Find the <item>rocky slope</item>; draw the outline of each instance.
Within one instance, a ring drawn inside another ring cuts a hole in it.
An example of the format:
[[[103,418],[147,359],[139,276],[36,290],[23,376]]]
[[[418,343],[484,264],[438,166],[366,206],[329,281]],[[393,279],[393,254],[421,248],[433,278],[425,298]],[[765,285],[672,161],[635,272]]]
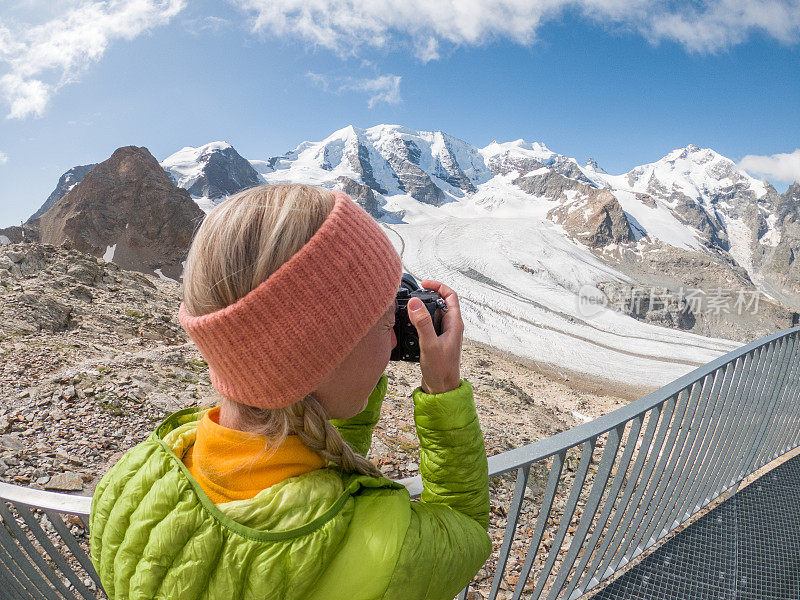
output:
[[[768,225],[767,230],[761,237],[758,244],[754,244],[753,263],[760,271],[762,285],[773,291],[776,295],[785,296],[787,290],[794,295],[800,294],[800,183],[795,183],[783,194],[773,198],[773,210],[766,220]],[[772,229],[768,228],[771,221]],[[767,241],[762,243],[763,238]]]
[[[97,164],[91,164],[89,165],[81,165],[71,168],[60,177],[55,189],[50,195],[45,202],[28,220],[29,221],[36,219],[49,210],[65,195],[79,183]]]
[[[205,215],[186,191],[175,186],[147,149],[130,146],[118,149],[110,158],[95,167],[51,208],[28,223],[38,230],[37,241],[56,245],[68,239],[75,248],[113,262],[122,267],[149,273],[158,273],[176,279],[181,275],[183,262],[195,229]]]

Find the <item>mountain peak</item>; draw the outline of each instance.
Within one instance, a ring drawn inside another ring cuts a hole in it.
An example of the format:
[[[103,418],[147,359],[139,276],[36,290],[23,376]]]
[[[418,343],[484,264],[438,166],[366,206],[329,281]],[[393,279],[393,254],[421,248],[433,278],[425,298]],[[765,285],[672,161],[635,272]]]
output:
[[[122,267],[152,274],[157,267],[177,280],[181,272],[181,262],[202,212],[186,191],[175,187],[157,161],[145,147],[126,146],[116,150],[110,158],[94,167],[80,182],[38,219],[41,242],[58,245],[66,239],[71,241],[75,249],[111,260]]]
[[[486,156],[494,156],[508,153],[525,155],[534,158],[542,157],[549,158],[556,155],[544,143],[538,142],[527,142],[522,138],[507,142],[501,142],[493,141],[480,151]]]
[[[235,193],[245,188],[254,186],[261,182],[257,172],[253,168],[227,141],[215,141],[196,147],[185,147],[163,160],[160,164],[177,186],[187,189],[193,196],[215,199]]]
[[[606,172],[598,163],[592,156],[586,162],[585,168],[592,171],[603,174],[606,174]]]

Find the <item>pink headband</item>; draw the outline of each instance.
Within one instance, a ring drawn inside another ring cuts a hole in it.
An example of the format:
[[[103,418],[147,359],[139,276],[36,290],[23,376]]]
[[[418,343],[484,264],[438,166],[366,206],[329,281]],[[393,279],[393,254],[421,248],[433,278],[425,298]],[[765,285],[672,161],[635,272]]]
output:
[[[219,310],[197,317],[189,314],[181,301],[178,314],[179,320],[208,363],[211,382],[221,395],[239,402],[261,408],[276,408],[291,405],[306,396],[341,363],[378,320],[396,296],[402,275],[402,260],[379,224],[362,208],[342,192],[334,191],[335,205],[322,225],[302,248],[262,283],[236,302]]]

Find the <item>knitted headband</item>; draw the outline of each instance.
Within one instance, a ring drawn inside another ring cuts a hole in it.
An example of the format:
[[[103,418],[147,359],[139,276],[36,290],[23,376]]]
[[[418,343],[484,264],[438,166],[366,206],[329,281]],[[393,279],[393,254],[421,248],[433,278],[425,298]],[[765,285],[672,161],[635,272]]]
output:
[[[397,294],[402,275],[402,260],[379,224],[362,208],[342,192],[334,191],[335,205],[320,227],[306,244],[262,283],[231,305],[201,316],[190,315],[181,301],[178,314],[179,320],[208,363],[211,382],[221,395],[239,402],[261,408],[278,408],[294,404],[315,389],[347,356],[384,313]]]

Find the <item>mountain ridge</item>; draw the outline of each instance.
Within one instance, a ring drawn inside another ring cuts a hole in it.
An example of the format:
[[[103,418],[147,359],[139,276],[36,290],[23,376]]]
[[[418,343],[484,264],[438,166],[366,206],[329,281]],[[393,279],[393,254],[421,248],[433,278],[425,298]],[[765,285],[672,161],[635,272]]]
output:
[[[642,383],[642,375],[665,382],[730,348],[731,340],[746,341],[791,324],[798,307],[800,272],[800,185],[780,194],[769,184],[756,180],[717,152],[690,144],[621,175],[610,175],[592,160],[584,164],[549,149],[545,144],[521,139],[478,147],[440,131],[419,131],[397,125],[381,125],[369,128],[343,127],[317,142],[306,140],[282,155],[247,161],[261,183],[300,182],[345,191],[380,223],[402,257],[404,269],[416,277],[442,280],[459,292],[464,318],[473,340],[506,350],[556,372],[567,372],[578,363],[589,376],[605,377],[612,364],[617,378]],[[193,148],[188,146],[161,162],[158,169],[171,188],[176,180],[200,217],[242,187],[233,176],[235,149],[224,141]],[[598,312],[586,312],[582,297],[587,287],[607,304]],[[117,261],[113,240],[92,252]],[[179,281],[181,274],[173,255],[168,276]],[[166,176],[178,161],[187,177]],[[215,186],[227,193],[217,198],[202,195]],[[156,211],[148,228],[163,225],[164,217]],[[224,168],[208,170],[212,155]],[[152,260],[140,268],[151,274],[156,266]],[[204,177],[203,188],[186,191]],[[22,232],[0,230],[9,239]],[[695,291],[704,304],[691,301]],[[37,220],[24,226],[34,232]]]

